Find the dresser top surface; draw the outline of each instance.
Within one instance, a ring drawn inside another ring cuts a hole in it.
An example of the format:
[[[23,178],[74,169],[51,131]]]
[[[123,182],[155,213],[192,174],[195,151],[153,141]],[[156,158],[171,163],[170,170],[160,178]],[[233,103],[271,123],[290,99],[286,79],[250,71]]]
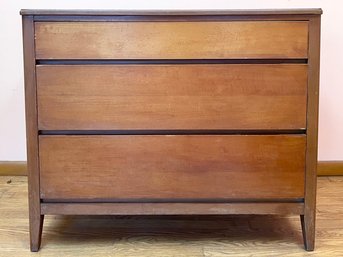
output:
[[[194,16],[209,15],[228,15],[232,16],[247,15],[318,15],[322,14],[322,9],[318,8],[311,8],[309,9],[247,9],[222,9],[218,10],[214,9],[210,10],[109,10],[111,9],[105,10],[95,9],[91,10],[87,9],[67,10],[45,9],[22,9],[20,12],[21,15],[43,15],[66,16],[70,15],[93,16],[103,16],[112,15],[119,16],[123,15],[144,16],[175,15],[190,15]]]

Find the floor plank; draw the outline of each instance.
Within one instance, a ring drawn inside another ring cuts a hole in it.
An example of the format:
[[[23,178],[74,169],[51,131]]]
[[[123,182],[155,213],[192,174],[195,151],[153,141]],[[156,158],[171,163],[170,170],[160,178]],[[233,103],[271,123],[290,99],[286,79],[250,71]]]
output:
[[[317,231],[316,250],[312,252],[304,252],[299,218],[295,216],[286,217],[265,215],[215,216],[122,216],[118,217],[108,216],[47,216],[44,224],[42,244],[42,249],[37,253],[29,253],[28,224],[27,179],[23,176],[0,176],[0,257],[11,256],[61,256],[65,257],[74,256],[109,256],[122,257],[126,256],[135,257],[168,257],[173,256],[184,257],[268,256],[343,256],[343,177],[318,177]]]

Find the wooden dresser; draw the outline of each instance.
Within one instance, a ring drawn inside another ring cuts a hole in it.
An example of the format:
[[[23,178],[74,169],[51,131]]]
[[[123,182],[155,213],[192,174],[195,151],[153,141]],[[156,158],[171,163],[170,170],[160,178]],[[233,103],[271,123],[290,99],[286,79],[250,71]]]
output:
[[[95,214],[102,215],[143,215],[269,214],[300,215],[306,250],[314,250],[315,217],[320,30],[320,9],[297,10],[199,11],[158,11],[22,10],[23,26],[27,131],[31,251],[39,250],[44,215],[56,214],[69,215]]]

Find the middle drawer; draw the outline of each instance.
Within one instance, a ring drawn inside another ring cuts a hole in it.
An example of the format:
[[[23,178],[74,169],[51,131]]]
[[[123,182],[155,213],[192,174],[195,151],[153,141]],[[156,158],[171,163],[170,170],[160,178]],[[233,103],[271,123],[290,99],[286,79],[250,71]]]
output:
[[[37,74],[38,124],[40,130],[104,130],[159,129],[277,129],[300,129],[306,126],[307,65],[302,64],[198,64],[195,65],[38,65],[36,69]]]

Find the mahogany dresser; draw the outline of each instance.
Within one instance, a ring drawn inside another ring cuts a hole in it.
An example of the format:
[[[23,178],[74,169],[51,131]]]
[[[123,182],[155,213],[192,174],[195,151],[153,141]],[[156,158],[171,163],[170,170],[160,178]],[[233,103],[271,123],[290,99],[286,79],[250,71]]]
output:
[[[160,215],[267,214],[300,215],[306,250],[314,250],[317,146],[317,130],[320,42],[320,9],[301,9],[297,10],[158,11],[22,10],[23,27],[28,160],[30,230],[31,250],[38,251],[40,244],[44,215],[60,214],[65,215]]]

